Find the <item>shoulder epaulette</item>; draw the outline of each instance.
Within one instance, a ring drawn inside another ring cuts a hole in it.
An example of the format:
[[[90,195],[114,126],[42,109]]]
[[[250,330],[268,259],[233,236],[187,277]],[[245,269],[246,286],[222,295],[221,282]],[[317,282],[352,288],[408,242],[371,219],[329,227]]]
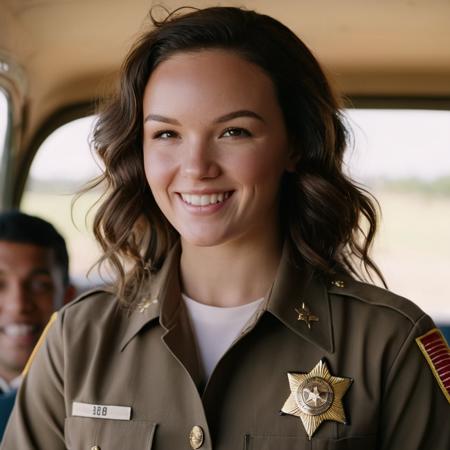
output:
[[[381,287],[358,281],[348,276],[340,276],[333,279],[329,282],[329,293],[351,297],[360,301],[376,306],[380,306],[392,309],[398,312],[409,319],[413,324],[425,314],[419,307],[409,300]]]

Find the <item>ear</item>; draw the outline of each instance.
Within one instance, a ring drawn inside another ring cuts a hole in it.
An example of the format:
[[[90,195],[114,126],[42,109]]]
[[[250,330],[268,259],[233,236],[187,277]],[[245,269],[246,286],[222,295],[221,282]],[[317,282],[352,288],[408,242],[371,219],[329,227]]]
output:
[[[296,170],[297,165],[300,159],[300,154],[295,150],[291,147],[289,149],[288,147],[288,152],[286,164],[285,168],[287,172],[294,173]]]
[[[71,284],[69,284],[66,288],[64,293],[63,300],[63,305],[67,304],[68,303],[75,298],[76,294],[77,294],[75,286]]]

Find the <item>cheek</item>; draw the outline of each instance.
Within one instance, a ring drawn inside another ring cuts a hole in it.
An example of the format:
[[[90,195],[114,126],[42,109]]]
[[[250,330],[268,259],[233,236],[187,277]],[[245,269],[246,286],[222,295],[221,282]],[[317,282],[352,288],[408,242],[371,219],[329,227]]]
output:
[[[42,294],[37,296],[35,303],[40,316],[41,322],[45,325],[54,311],[57,303],[53,295],[48,295]],[[55,297],[58,297],[62,294],[58,293],[55,293]],[[62,303],[61,301],[58,303]]]
[[[285,169],[285,165],[279,154],[275,154],[269,149],[260,149],[257,151],[243,153],[229,164],[232,166],[232,171],[242,184],[246,184],[250,185],[255,184],[266,184],[272,180],[274,181],[280,178]]]
[[[159,190],[167,188],[175,175],[176,165],[174,160],[171,156],[164,152],[156,151],[146,151],[144,154],[144,167],[146,178],[150,188],[155,196],[157,196]]]

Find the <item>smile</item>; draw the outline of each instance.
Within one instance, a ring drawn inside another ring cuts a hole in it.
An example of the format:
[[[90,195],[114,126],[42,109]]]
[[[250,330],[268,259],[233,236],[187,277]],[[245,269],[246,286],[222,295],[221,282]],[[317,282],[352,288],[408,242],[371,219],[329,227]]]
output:
[[[12,337],[16,337],[27,336],[34,333],[36,330],[36,326],[27,324],[13,323],[15,324],[12,324],[6,325],[1,328],[1,331],[6,335]]]
[[[182,200],[186,203],[190,205],[197,206],[205,206],[217,204],[222,203],[228,199],[233,192],[229,191],[227,192],[222,192],[218,193],[197,195],[197,194],[180,193]]]

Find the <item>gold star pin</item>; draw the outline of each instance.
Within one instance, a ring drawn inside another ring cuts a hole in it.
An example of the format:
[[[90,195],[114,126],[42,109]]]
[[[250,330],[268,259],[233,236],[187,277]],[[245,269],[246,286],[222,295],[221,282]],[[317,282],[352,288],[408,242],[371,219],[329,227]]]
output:
[[[322,422],[328,420],[346,424],[346,420],[342,402],[342,398],[350,386],[353,381],[349,378],[335,377],[331,375],[325,361],[321,360],[309,373],[302,374],[294,373],[287,373],[291,392],[281,411],[283,413],[300,417],[306,432],[310,440],[313,435]]]
[[[158,299],[152,299],[154,300],[148,299],[144,299],[144,300],[140,302],[137,306],[138,309],[140,313],[142,313],[152,305],[158,303]]]
[[[307,325],[310,330],[311,328],[311,323],[309,322],[318,322],[319,318],[313,314],[311,312],[307,305],[304,303],[302,303],[302,306],[300,310],[296,308],[295,311],[297,312],[298,316],[297,320],[302,321],[304,321]]]

